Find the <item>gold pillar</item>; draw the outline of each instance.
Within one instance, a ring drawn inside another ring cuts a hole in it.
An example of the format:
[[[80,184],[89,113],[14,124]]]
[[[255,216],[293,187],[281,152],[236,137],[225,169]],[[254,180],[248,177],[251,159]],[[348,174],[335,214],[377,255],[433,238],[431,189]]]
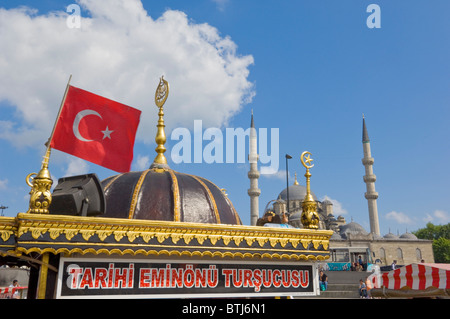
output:
[[[49,253],[44,253],[42,256],[42,263],[40,269],[38,287],[37,299],[45,299],[46,291],[47,280],[48,270],[49,257]]]

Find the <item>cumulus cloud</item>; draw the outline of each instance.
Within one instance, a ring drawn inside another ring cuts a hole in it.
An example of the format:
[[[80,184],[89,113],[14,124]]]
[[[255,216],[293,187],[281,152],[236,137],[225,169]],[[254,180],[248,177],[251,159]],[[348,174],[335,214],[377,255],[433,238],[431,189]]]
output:
[[[389,220],[393,220],[400,224],[412,224],[413,222],[413,220],[406,214],[402,212],[390,211],[392,212],[387,213],[385,217],[385,218]]]
[[[139,0],[116,0],[110,1],[78,0],[82,10],[79,28],[69,28],[67,22],[70,13],[59,11],[43,14],[29,8],[0,9],[0,41],[2,45],[0,58],[0,106],[14,108],[14,117],[1,120],[0,137],[22,147],[41,145],[50,135],[69,75],[74,75],[70,84],[142,110],[141,122],[136,139],[150,144],[154,139],[157,111],[154,101],[154,94],[160,76],[164,75],[170,85],[170,93],[164,109],[167,129],[179,126],[192,127],[194,119],[201,119],[206,126],[222,127],[254,97],[254,85],[248,80],[249,68],[253,61],[252,55],[241,55],[237,53],[237,46],[230,37],[221,35],[217,29],[207,23],[194,23],[184,12],[168,10],[159,18],[152,18]]]
[[[0,179],[0,190],[4,190],[7,189],[8,179]]]
[[[450,222],[450,215],[448,212],[441,210],[435,210],[434,212],[430,214],[428,213],[423,220],[426,222],[431,222],[441,224],[446,224]]]
[[[286,170],[279,170],[272,174],[263,174],[260,176],[265,177],[272,179],[277,179],[281,180],[286,181]],[[294,180],[293,176],[289,175],[289,182],[292,186],[292,183]]]
[[[142,171],[150,168],[150,158],[151,157],[147,156],[138,155],[136,160],[134,166],[137,171]]]
[[[89,166],[87,162],[79,158],[71,157],[69,159],[68,168],[65,173],[64,176],[71,176],[87,174],[89,170]]]

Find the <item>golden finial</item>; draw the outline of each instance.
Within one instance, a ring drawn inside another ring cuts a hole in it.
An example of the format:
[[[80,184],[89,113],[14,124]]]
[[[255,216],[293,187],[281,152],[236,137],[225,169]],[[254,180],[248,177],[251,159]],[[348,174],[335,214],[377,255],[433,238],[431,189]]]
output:
[[[30,194],[29,208],[27,213],[31,213],[48,214],[50,210],[48,210],[52,200],[52,196],[50,190],[53,183],[48,167],[49,160],[51,149],[48,145],[47,150],[42,163],[41,170],[37,173],[31,173],[27,175],[26,179],[26,183],[31,187]]]
[[[166,156],[165,158],[164,154],[166,150],[164,146],[166,139],[165,131],[163,106],[168,97],[169,91],[169,85],[167,81],[161,76],[160,81],[155,93],[155,103],[159,110],[159,117],[157,127],[157,133],[155,139],[157,146],[155,150],[157,153],[153,163],[150,168],[168,168]]]
[[[297,172],[295,172],[295,178],[294,185],[299,185],[298,181],[297,180]]]
[[[302,209],[301,222],[305,228],[316,229],[318,228],[319,218],[317,211],[317,204],[312,196],[310,188],[310,180],[311,174],[308,170],[315,165],[310,163],[314,160],[311,157],[311,152],[306,151],[301,154],[301,161],[303,165],[306,169],[305,178],[306,176],[306,194],[303,200],[302,205]]]

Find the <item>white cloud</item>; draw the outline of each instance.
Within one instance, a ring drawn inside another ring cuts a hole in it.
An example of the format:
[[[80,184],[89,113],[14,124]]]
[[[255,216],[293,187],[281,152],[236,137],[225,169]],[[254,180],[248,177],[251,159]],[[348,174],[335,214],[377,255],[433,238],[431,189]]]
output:
[[[261,174],[261,177],[264,177],[272,179],[277,179],[281,180],[286,181],[286,170],[279,170],[272,174]],[[289,184],[292,185],[294,181],[294,176],[293,178],[290,174],[289,179]]]
[[[412,224],[413,222],[413,221],[409,216],[402,212],[391,211],[385,215],[385,218],[389,220],[393,220],[400,224]]]
[[[71,176],[87,174],[89,170],[89,166],[87,162],[86,161],[79,158],[71,157],[70,158],[68,168],[65,173],[64,176]]]
[[[0,52],[0,102],[6,101],[15,107],[16,118],[1,121],[0,137],[22,147],[37,145],[42,146],[50,134],[69,75],[74,75],[70,84],[143,110],[137,139],[149,143],[154,141],[157,111],[154,101],[154,94],[160,76],[164,75],[170,86],[170,93],[164,109],[167,131],[177,126],[192,127],[194,119],[202,119],[205,126],[221,127],[247,103],[251,101],[254,94],[254,84],[248,81],[249,67],[253,62],[253,57],[249,55],[242,56],[237,53],[237,46],[229,37],[220,35],[217,29],[205,23],[199,24],[191,21],[184,12],[169,10],[155,20],[145,11],[141,2],[137,0],[117,0],[109,1],[79,0],[83,10],[79,28],[69,28],[66,23],[68,14],[63,11],[40,15],[34,10],[21,7],[17,9],[0,9],[0,40],[2,48]],[[88,11],[90,16],[83,16]]]
[[[142,171],[150,168],[150,157],[148,156],[144,156],[138,155],[136,161],[136,162],[134,165],[136,170],[138,171]]]
[[[0,178],[0,190],[4,190],[7,189],[8,179],[5,179],[1,180]]]
[[[225,7],[229,1],[230,0],[212,0],[216,5],[219,11],[224,11],[225,9]]]
[[[342,203],[335,199],[330,198],[329,196],[325,195],[321,200],[321,201],[328,200],[332,202],[333,206],[333,215],[335,216],[344,215],[348,214],[348,212],[345,208],[344,210]]]
[[[426,217],[422,219],[426,222],[431,222],[441,224],[446,224],[450,222],[450,215],[448,212],[441,210],[436,210],[431,214],[426,214]]]

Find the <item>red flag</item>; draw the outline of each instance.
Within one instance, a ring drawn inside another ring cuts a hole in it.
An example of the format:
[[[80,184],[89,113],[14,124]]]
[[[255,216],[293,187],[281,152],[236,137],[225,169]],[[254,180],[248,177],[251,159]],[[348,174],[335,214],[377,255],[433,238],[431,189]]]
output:
[[[65,152],[118,172],[129,172],[133,156],[133,148],[141,111],[128,106],[72,86],[70,86],[54,131],[50,146],[55,149]]]

